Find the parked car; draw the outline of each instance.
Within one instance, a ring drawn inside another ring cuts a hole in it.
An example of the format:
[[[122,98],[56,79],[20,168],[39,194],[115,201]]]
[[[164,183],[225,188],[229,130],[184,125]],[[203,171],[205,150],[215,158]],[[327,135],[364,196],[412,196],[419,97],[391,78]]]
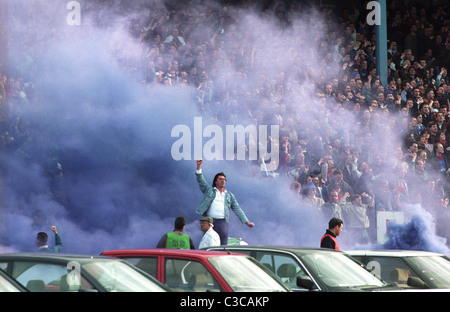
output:
[[[22,285],[15,280],[4,271],[0,269],[0,292],[27,292],[28,290]]]
[[[226,246],[211,247],[206,249],[212,251],[224,251],[244,253],[253,257],[272,271],[289,287],[295,291],[367,291],[384,290],[396,288],[382,281],[374,276],[356,261],[344,253],[339,251],[321,248],[276,246],[260,245],[255,246],[249,245],[228,245]]]
[[[104,251],[102,255],[122,258],[142,269],[155,277],[174,291],[203,292],[203,291],[236,292],[242,291],[249,292],[253,291],[264,292],[271,291],[284,292],[289,290],[277,277],[252,258],[242,254],[231,254],[223,252],[210,252],[202,250],[168,249],[130,249],[126,250],[116,250]]]
[[[444,255],[438,253],[423,251],[393,250],[352,250],[346,252],[367,266],[371,270],[374,275],[388,282],[395,283],[401,287],[427,288],[434,289],[450,289],[450,259]]]
[[[29,291],[34,292],[56,292],[79,291],[120,292],[132,292],[136,291],[147,292],[158,292],[169,291],[169,289],[163,285],[153,277],[125,261],[119,259],[97,256],[73,255],[67,255],[55,253],[15,253],[11,254],[0,254],[0,269],[2,269],[21,284]]]

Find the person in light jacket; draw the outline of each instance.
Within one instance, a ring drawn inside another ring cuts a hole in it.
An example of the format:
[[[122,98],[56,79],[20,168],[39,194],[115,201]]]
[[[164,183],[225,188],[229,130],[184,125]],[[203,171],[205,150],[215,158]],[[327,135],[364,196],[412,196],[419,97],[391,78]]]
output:
[[[214,178],[212,186],[207,183],[203,176],[202,169],[202,160],[197,160],[196,178],[201,191],[204,195],[195,212],[200,215],[213,218],[214,229],[219,234],[221,241],[221,245],[227,245],[228,241],[228,235],[229,229],[228,224],[230,212],[230,208],[233,211],[242,223],[247,225],[249,228],[253,228],[255,224],[249,221],[244,212],[239,205],[234,195],[225,189],[226,177],[224,173],[217,173]]]
[[[200,223],[201,229],[204,233],[204,234],[200,242],[199,247],[200,249],[210,247],[217,246],[221,245],[220,237],[216,231],[214,231],[213,226],[213,218],[209,217],[204,217],[200,219]]]

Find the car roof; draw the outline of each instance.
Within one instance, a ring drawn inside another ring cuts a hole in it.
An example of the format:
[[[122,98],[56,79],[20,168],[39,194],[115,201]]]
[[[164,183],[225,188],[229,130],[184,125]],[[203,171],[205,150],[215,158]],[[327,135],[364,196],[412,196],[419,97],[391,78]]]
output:
[[[229,253],[222,251],[192,250],[194,249],[180,249],[158,248],[142,248],[140,249],[126,249],[110,250],[102,252],[101,255],[108,256],[153,256],[157,255],[174,256],[188,256],[192,257],[203,258],[228,255]],[[246,256],[246,255],[235,253],[231,253],[234,255]]]
[[[341,252],[333,249],[321,248],[317,247],[297,246],[292,246],[270,245],[221,245],[223,246],[211,247],[212,248],[218,248],[226,250],[230,249],[231,250],[236,251],[240,249],[247,250],[270,250],[287,251],[295,253],[299,253],[320,252]]]
[[[372,250],[346,250],[345,252],[353,256],[372,256],[395,257],[401,257],[430,256],[443,256],[443,254],[438,253],[434,252],[417,250],[390,250],[386,249]]]
[[[88,261],[93,259],[114,260],[118,260],[116,259],[99,255],[70,254],[59,253],[43,252],[32,252],[28,253],[12,253],[0,254],[0,261],[19,260],[39,261],[39,259],[51,260],[56,261],[70,261],[74,260],[82,262],[83,261]]]

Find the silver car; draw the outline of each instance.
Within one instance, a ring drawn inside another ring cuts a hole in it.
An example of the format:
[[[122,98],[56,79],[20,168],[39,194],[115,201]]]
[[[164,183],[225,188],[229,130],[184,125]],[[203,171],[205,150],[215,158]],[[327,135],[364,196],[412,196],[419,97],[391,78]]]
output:
[[[450,259],[444,255],[438,253],[423,251],[393,250],[352,250],[346,252],[364,264],[376,276],[388,282],[393,283],[401,287],[409,288],[450,289]]]
[[[377,291],[397,289],[399,287],[394,287],[382,281],[374,276],[356,261],[343,252],[322,248],[277,246],[261,245],[254,246],[248,245],[228,245],[226,246],[210,247],[206,250],[218,250],[248,254],[256,259],[274,273],[289,287],[294,291],[318,291],[331,292],[344,291],[348,292],[355,291]]]

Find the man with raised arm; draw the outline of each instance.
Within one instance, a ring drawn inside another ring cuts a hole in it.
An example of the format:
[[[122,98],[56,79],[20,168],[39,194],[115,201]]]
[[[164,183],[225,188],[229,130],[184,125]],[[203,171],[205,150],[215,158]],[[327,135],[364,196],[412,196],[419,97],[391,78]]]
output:
[[[229,213],[230,209],[234,212],[241,222],[251,228],[255,226],[254,222],[250,222],[236,200],[234,195],[226,189],[225,190],[226,178],[225,174],[221,172],[216,174],[211,187],[203,177],[202,168],[202,160],[197,160],[197,165],[196,176],[200,189],[204,195],[202,200],[196,210],[197,214],[213,218],[214,230],[220,235],[221,245],[227,245],[229,228],[228,224],[229,218]]]

